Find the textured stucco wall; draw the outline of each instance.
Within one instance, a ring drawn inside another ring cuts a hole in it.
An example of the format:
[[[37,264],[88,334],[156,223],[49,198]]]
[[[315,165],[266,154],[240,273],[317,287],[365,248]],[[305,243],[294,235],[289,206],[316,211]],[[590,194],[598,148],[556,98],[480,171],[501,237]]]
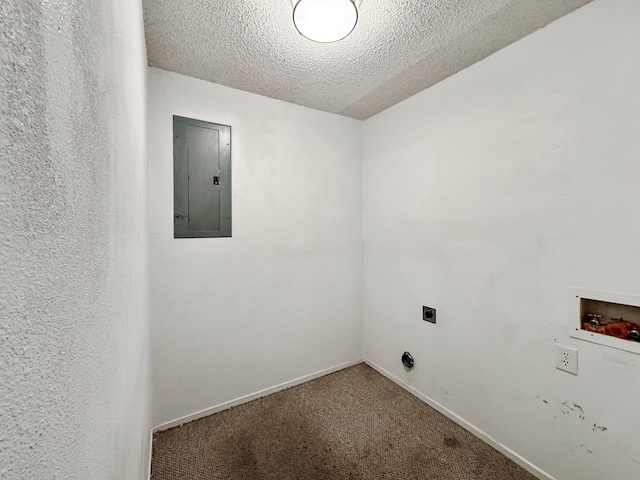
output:
[[[146,185],[145,54],[140,3],[127,0],[92,2],[77,0],[54,1],[2,0],[0,8],[0,479],[142,479],[147,474],[149,418],[148,353],[146,274]]]
[[[523,40],[369,120],[364,124],[365,328],[365,356],[558,480],[627,480],[640,478],[640,382],[640,355],[569,338],[569,285],[601,291],[640,293],[640,223],[638,219],[640,164],[640,3],[635,0],[597,0]],[[579,349],[579,375],[574,376],[555,369],[555,341]],[[421,321],[421,305],[437,307],[437,326]],[[403,350],[411,350],[417,364],[413,371],[406,372],[399,361]]]

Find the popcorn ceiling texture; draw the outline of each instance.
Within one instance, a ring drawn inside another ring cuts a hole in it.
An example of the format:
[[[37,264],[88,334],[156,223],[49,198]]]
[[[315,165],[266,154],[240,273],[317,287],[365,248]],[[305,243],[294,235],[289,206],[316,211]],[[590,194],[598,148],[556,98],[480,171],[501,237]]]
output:
[[[359,21],[353,33],[342,41],[331,44],[314,43],[299,35],[292,22],[291,0],[232,0],[223,2],[195,0],[143,0],[148,59],[151,66],[294,103],[359,119],[365,119],[442,80],[585,4],[591,0],[362,0]]]
[[[0,430],[0,479],[141,479],[147,477],[149,438],[149,383],[146,275],[146,152],[145,87],[146,65],[141,4],[127,0],[88,2],[77,0],[3,0],[0,4]]]

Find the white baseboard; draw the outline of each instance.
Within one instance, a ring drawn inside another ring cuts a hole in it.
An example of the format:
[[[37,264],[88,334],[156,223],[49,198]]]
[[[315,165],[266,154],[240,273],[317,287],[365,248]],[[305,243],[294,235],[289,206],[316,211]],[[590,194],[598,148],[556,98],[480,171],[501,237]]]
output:
[[[383,368],[371,361],[365,358],[364,362],[371,367],[436,410],[444,415],[492,447],[500,452],[533,475],[542,480],[557,480],[557,479],[536,466],[512,450],[497,441],[486,433],[430,398],[424,395],[393,375]]]
[[[151,476],[152,470],[151,472],[152,460],[153,436],[154,431],[152,428],[150,431],[149,442],[148,461],[147,478],[151,480]]]
[[[201,410],[196,412],[156,426],[152,428],[152,434],[161,431],[169,429],[222,411],[262,397],[315,379],[350,367],[364,362],[363,358],[348,362],[323,370],[265,389],[212,407]]]

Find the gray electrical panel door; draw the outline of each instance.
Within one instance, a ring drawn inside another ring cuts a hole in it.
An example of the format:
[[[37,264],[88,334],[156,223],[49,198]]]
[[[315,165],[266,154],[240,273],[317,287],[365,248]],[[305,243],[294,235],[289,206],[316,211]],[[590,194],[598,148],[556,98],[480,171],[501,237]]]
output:
[[[182,117],[173,116],[174,142],[174,238],[231,237],[231,127]]]

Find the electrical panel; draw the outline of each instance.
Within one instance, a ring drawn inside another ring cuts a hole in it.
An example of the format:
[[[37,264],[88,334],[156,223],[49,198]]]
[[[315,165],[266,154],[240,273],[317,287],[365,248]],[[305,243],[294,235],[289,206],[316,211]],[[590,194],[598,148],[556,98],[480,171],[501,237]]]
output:
[[[174,238],[231,237],[231,127],[227,126],[178,116],[173,116],[174,169]]]

